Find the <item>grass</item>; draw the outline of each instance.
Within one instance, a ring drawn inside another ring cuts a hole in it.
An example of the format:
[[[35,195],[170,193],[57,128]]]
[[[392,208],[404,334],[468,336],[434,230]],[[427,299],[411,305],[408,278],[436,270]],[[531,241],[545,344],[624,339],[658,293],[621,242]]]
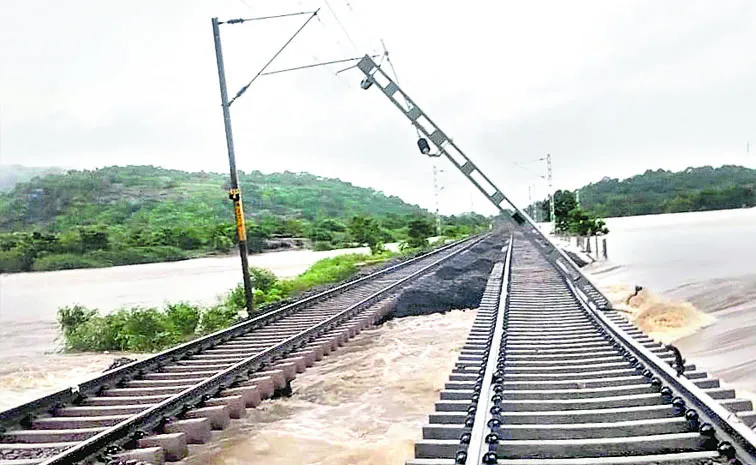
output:
[[[109,351],[154,352],[217,330],[233,323],[238,317],[238,311],[222,305],[203,307],[186,303],[167,304],[163,309],[137,307],[119,310],[103,315],[98,311],[80,306],[65,307],[58,310],[58,322],[62,332],[65,351]]]
[[[78,305],[60,308],[58,312],[58,323],[61,330],[64,350],[71,352],[92,351],[155,352],[225,328],[240,321],[247,316],[243,286],[240,284],[225,295],[213,306],[195,305],[183,302],[167,304],[162,308],[150,308],[140,307],[126,308],[105,314],[96,309],[91,309]],[[347,254],[319,260],[296,278],[281,280],[269,270],[253,267],[249,269],[254,288],[254,307],[258,311],[287,298],[292,298],[316,287],[341,282],[354,276],[364,268],[383,263],[397,256],[410,256],[422,252],[423,248],[409,248],[404,244],[400,253],[385,251],[373,255],[359,254]]]
[[[150,246],[148,247],[137,247],[108,250],[99,250],[81,254],[66,253],[44,254],[35,259],[31,267],[32,271],[47,271],[88,268],[95,268],[144,263],[163,262],[183,260],[192,256],[189,252],[170,246]],[[8,270],[15,271],[10,266]]]
[[[240,285],[233,289],[214,306],[203,306],[181,303],[167,304],[163,309],[138,307],[122,309],[107,314],[81,306],[62,307],[58,311],[58,322],[61,330],[64,351],[100,351],[155,352],[229,326],[241,320],[245,315],[244,288]],[[350,278],[367,266],[383,263],[398,255],[390,252],[383,252],[377,255],[349,254],[320,260],[294,279],[281,280],[268,270],[260,268],[249,268],[255,291],[255,309],[268,305],[299,294],[318,286],[340,282]]]

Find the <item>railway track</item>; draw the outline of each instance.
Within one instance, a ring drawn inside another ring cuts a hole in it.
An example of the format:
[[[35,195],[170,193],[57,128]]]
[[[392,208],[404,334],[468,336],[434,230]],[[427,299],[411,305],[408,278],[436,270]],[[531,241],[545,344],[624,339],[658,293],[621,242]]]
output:
[[[575,277],[552,265],[535,242],[519,237],[513,238],[492,271],[476,321],[420,441],[416,443],[414,465],[486,464],[537,465],[756,463],[755,414],[750,400],[736,398],[734,390],[721,387],[719,381],[678,357],[674,350],[653,341],[612,309],[600,308],[574,285]]]
[[[285,392],[296,375],[384,316],[388,308],[380,303],[391,296],[398,288],[484,240],[486,235],[443,247],[432,252],[244,322],[232,327],[103,374],[79,385],[0,413],[0,465],[43,465],[139,460],[155,464],[178,460],[187,455],[188,444],[208,442],[212,430],[224,429],[232,419],[245,417],[246,409],[279,392]]]

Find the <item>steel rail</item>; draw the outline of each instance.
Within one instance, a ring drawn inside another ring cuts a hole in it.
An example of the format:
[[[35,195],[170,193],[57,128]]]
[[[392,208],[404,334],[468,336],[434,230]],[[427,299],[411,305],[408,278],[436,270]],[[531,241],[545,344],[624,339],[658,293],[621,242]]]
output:
[[[630,336],[607,317],[605,313],[589,305],[588,301],[569,279],[564,279],[567,285],[587,314],[627,353],[644,362],[645,366],[637,369],[649,368],[653,376],[658,376],[664,384],[660,389],[665,385],[672,389],[673,397],[679,397],[684,400],[687,408],[694,407],[701,424],[707,423],[713,426],[721,436],[735,448],[737,456],[751,463],[756,463],[756,433],[733,413],[728,410],[717,402],[708,394],[687,378],[679,375],[671,366]]]
[[[556,266],[558,261],[562,262],[562,269],[581,287],[585,290],[592,304],[600,308],[611,308],[611,302],[580,269],[574,261],[545,234],[525,211],[517,207],[502,190],[497,187],[491,180],[456,144],[401,88],[374,60],[371,56],[365,55],[356,66],[364,74],[363,89],[367,89],[374,84],[403,114],[417,130],[430,140],[438,150],[438,157],[442,154],[499,210],[501,214],[508,217],[511,212],[502,206],[502,202],[506,202],[515,212],[511,218],[520,225],[527,224],[531,229],[525,228],[526,232],[537,240],[538,244],[547,251],[546,259]]]
[[[42,462],[41,465],[68,465],[86,460],[98,454],[107,447],[114,444],[121,444],[133,439],[134,435],[157,427],[169,417],[178,415],[194,406],[193,402],[200,401],[205,395],[214,395],[238,381],[245,378],[248,374],[265,366],[280,356],[308,343],[315,337],[349,319],[388,295],[396,288],[424,274],[429,270],[467,250],[487,238],[489,233],[469,240],[461,247],[401,279],[392,283],[324,321],[317,324],[264,351],[239,362],[209,378],[90,438],[65,451]],[[435,255],[442,251],[461,244],[465,241],[458,241],[451,245],[412,260],[413,261]],[[369,276],[382,275],[386,273],[380,272]]]
[[[489,423],[492,417],[491,408],[494,404],[491,399],[494,394],[493,387],[493,380],[502,346],[502,338],[505,332],[505,313],[511,273],[511,260],[514,238],[510,235],[508,243],[502,250],[506,254],[503,266],[496,264],[493,273],[497,272],[497,266],[501,267],[500,288],[499,298],[491,343],[487,353],[488,357],[482,382],[479,400],[476,406],[476,413],[470,439],[470,446],[467,450],[467,462],[473,464],[479,464],[489,448],[486,440],[487,432],[491,430]]]
[[[0,412],[0,433],[27,420],[33,415],[51,410],[60,405],[70,403],[81,397],[94,394],[105,388],[110,388],[147,372],[159,369],[162,365],[180,360],[266,325],[314,304],[330,298],[405,267],[425,258],[442,253],[466,241],[475,241],[488,236],[484,235],[456,241],[422,255],[410,259],[295,302],[255,316],[235,325],[165,350],[145,359],[133,362],[84,381],[77,385],[22,404]]]
[[[533,242],[533,237],[517,231],[504,260],[497,261],[489,277],[477,318],[427,426],[423,427],[422,440],[415,442],[415,458],[407,465],[558,464],[727,463],[731,465],[756,464],[756,433],[752,429],[754,417],[752,402],[737,398],[736,391],[684,361],[674,351],[649,337],[618,313],[597,307],[564,269],[543,257],[546,251]],[[497,298],[489,291],[498,285],[501,290]]]

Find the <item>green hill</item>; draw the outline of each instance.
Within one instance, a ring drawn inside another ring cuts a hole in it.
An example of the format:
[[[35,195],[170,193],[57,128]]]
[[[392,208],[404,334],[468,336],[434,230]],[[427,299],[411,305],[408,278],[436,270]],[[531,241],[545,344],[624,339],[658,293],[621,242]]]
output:
[[[739,166],[725,165],[718,168],[707,166],[687,169],[680,172],[673,172],[660,169],[655,171],[649,170],[642,174],[624,180],[605,178],[598,182],[590,184],[580,189],[580,202],[581,206],[597,215],[605,217],[614,217],[668,213],[739,208],[756,206],[756,170]]]
[[[192,173],[149,166],[128,166],[124,167],[109,167],[91,171],[69,171],[65,174],[44,176],[15,186],[10,192],[0,195],[0,231],[20,231],[39,229],[60,232],[76,226],[101,224],[127,226],[147,225],[151,226],[188,225],[227,222],[233,219],[232,205],[227,196],[228,175],[213,173]],[[258,223],[275,218],[282,218],[314,221],[320,218],[346,218],[358,214],[374,216],[399,215],[424,215],[426,211],[415,205],[410,205],[395,196],[388,196],[372,189],[358,187],[340,180],[320,177],[305,173],[276,173],[268,175],[256,171],[239,175],[247,217]]]
[[[149,166],[126,166],[42,176],[15,185],[10,191],[0,194],[0,272],[102,266],[178,259],[215,252],[227,252],[235,245],[232,204],[227,197],[228,175],[213,173],[192,173]],[[277,237],[308,237],[320,248],[349,245],[353,240],[348,231],[349,220],[355,216],[373,217],[382,239],[387,242],[406,238],[407,225],[412,219],[431,216],[427,211],[393,196],[338,180],[301,173],[284,172],[267,175],[256,172],[240,174],[251,249],[260,252],[266,239]]]
[[[0,192],[6,192],[12,189],[16,184],[28,181],[37,176],[43,176],[49,174],[57,174],[65,172],[65,169],[54,167],[29,167],[18,165],[0,165]]]

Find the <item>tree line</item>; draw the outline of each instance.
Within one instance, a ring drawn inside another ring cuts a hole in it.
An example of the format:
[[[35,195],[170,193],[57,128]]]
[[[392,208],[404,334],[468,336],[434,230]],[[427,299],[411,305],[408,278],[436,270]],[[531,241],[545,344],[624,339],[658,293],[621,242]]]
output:
[[[605,221],[594,214],[578,205],[577,198],[575,192],[567,190],[557,190],[554,194],[554,229],[556,233],[569,234],[580,236],[592,236],[608,234],[609,230],[606,226]],[[550,198],[537,202],[529,207],[532,212],[538,212],[539,218],[549,218],[551,213]]]
[[[707,166],[686,169],[677,173],[664,170],[648,170],[644,173],[624,180],[605,178],[598,182],[590,184],[580,189],[580,202],[581,206],[597,215],[605,217],[616,217],[668,213],[744,208],[756,206],[756,170],[734,165],[725,165],[718,168]]]
[[[605,235],[608,231],[602,218],[669,213],[756,207],[756,170],[734,165],[725,165],[718,168],[707,166],[687,169],[679,172],[661,170],[648,170],[644,173],[624,180],[606,178],[573,191],[559,190],[554,193],[556,232],[583,235]],[[550,199],[544,199],[529,206],[528,211],[532,216],[543,221],[550,217]]]
[[[92,171],[71,171],[65,174],[45,176],[17,185],[10,191],[0,195],[0,272],[37,271],[108,266],[176,260],[231,251],[237,243],[231,203],[224,192],[225,176],[213,173],[191,173],[152,167],[108,167]],[[318,250],[366,245],[378,252],[386,242],[405,242],[408,247],[421,247],[425,238],[436,233],[432,215],[427,211],[371,189],[360,188],[344,182],[303,173],[280,173],[265,175],[256,172],[242,175],[250,252],[263,252],[268,241],[278,238],[302,238]],[[441,234],[454,238],[487,227],[488,219],[479,214],[443,217]]]

